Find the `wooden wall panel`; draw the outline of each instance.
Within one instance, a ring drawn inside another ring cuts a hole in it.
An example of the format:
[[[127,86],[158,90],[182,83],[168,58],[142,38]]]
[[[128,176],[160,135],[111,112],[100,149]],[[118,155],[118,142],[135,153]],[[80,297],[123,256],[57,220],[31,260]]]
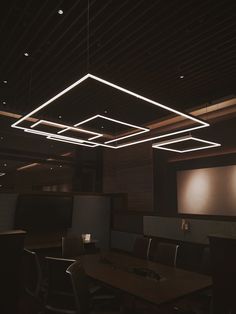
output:
[[[103,191],[106,193],[128,193],[128,209],[131,210],[144,212],[153,210],[153,151],[150,143],[146,143],[116,150],[108,149],[104,150],[103,161]]]

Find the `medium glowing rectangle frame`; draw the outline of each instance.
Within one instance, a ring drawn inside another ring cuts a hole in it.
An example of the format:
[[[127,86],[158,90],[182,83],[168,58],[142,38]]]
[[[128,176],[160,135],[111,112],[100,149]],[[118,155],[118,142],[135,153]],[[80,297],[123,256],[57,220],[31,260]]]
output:
[[[79,128],[72,127],[64,124],[52,122],[53,121],[45,120],[42,119],[38,121],[37,122],[30,126],[30,128],[34,128],[39,125],[42,124],[44,124],[60,128],[62,128],[62,130],[56,133],[59,134],[68,130],[76,131],[78,132],[85,133],[93,135],[94,136],[90,138],[87,140],[98,138],[103,136],[103,134],[87,130]],[[53,134],[52,132],[51,134]],[[68,138],[70,138],[69,136]]]

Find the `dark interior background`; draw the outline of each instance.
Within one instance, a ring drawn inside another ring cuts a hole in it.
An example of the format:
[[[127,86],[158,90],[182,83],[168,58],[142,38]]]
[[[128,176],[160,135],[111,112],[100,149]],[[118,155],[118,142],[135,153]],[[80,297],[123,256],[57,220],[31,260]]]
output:
[[[97,148],[93,149],[47,140],[36,135],[26,134],[9,126],[20,116],[8,117],[1,112],[22,115],[26,114],[89,72],[154,100],[182,111],[191,112],[193,108],[205,108],[206,112],[209,106],[235,95],[236,68],[235,64],[236,46],[236,2],[231,0],[217,1],[210,0],[168,1],[161,0],[148,2],[144,0],[101,1],[97,0],[90,0],[89,23],[87,19],[88,1],[36,0],[5,0],[1,2],[0,19],[0,40],[2,44],[0,54],[0,173],[5,173],[0,179],[0,193],[43,191],[66,192],[127,193],[127,202],[122,202],[116,207],[112,223],[115,229],[133,232],[142,232],[142,215],[176,216],[176,181],[175,174],[177,169],[205,167],[211,165],[235,164],[235,113],[228,116],[226,120],[212,122],[211,127],[197,131],[193,135],[221,143],[221,148],[178,155],[174,153],[152,150],[151,142],[114,151],[115,150]],[[118,105],[116,97],[112,106],[106,100],[106,96],[113,97],[112,93],[97,90],[86,99],[86,94],[81,96],[81,104],[76,112],[82,112],[85,119],[88,100],[96,100],[96,104],[88,108],[92,112],[107,113],[128,121],[127,116],[133,115],[133,106],[140,106],[138,102],[131,103],[124,97]],[[141,124],[153,118],[142,107],[133,118],[132,123]],[[60,112],[48,112],[55,119],[69,121],[73,115],[65,113],[63,120],[59,118]],[[76,104],[76,96],[71,95],[70,102]],[[63,10],[63,15],[58,14],[59,9]],[[111,132],[117,133],[113,125]]]

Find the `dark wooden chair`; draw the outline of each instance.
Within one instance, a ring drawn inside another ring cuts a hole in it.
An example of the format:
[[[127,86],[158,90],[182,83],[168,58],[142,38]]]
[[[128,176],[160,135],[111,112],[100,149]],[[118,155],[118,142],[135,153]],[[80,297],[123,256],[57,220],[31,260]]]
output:
[[[62,237],[62,257],[65,258],[75,258],[84,254],[84,246],[83,242],[82,237],[71,236],[69,237]]]
[[[204,246],[200,245],[196,245],[195,243],[182,242],[179,246],[178,251],[176,263],[176,267],[181,268],[187,270],[199,272],[203,266],[203,258]],[[206,253],[206,259],[207,257],[207,251]]]
[[[176,266],[177,255],[179,246],[178,244],[163,242],[159,242],[157,248],[157,250],[154,256],[154,261],[156,261],[156,262],[170,266]]]
[[[97,293],[91,293],[89,287],[89,283],[88,278],[80,262],[76,261],[68,267],[67,271],[66,271],[70,278],[73,290],[77,314],[101,313],[120,313],[113,309],[116,299],[114,295],[110,293],[109,294],[105,293],[101,293],[101,291]]]
[[[148,238],[142,237],[137,237],[134,244],[133,251],[133,255],[136,257],[144,259],[147,259],[149,254],[150,241],[152,241]]]
[[[46,314],[48,310],[48,312],[55,313],[59,312],[67,314],[76,314],[74,297],[72,289],[70,280],[66,272],[67,268],[76,261],[73,259],[69,259],[50,257],[45,257],[47,265],[47,278],[48,282],[47,291],[45,299],[45,308]]]
[[[23,290],[21,294],[20,303],[20,313],[23,312],[42,313],[43,308],[44,294],[43,283],[43,279],[41,267],[38,256],[35,252],[28,249],[24,249],[23,253],[22,264],[22,280]]]
[[[236,314],[236,288],[235,290],[236,282],[236,238],[225,237],[221,236],[209,236],[210,246],[210,251],[211,265],[213,281],[213,289],[212,312],[214,314]]]
[[[26,293],[35,298],[38,298],[40,292],[42,280],[42,273],[41,268],[38,257],[36,253],[27,249],[24,249],[23,256],[23,282]]]

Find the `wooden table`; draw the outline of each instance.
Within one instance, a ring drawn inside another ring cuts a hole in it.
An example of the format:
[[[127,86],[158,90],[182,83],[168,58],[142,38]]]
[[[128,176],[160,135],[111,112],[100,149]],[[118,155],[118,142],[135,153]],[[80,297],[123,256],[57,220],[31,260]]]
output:
[[[175,268],[152,262],[132,257],[128,255],[110,252],[93,255],[87,255],[82,258],[82,262],[86,272],[90,277],[106,284],[112,287],[156,305],[159,305],[170,302],[176,299],[204,289],[210,287],[212,283],[211,277]],[[161,277],[160,281],[132,273],[133,268],[146,268],[156,271]]]

